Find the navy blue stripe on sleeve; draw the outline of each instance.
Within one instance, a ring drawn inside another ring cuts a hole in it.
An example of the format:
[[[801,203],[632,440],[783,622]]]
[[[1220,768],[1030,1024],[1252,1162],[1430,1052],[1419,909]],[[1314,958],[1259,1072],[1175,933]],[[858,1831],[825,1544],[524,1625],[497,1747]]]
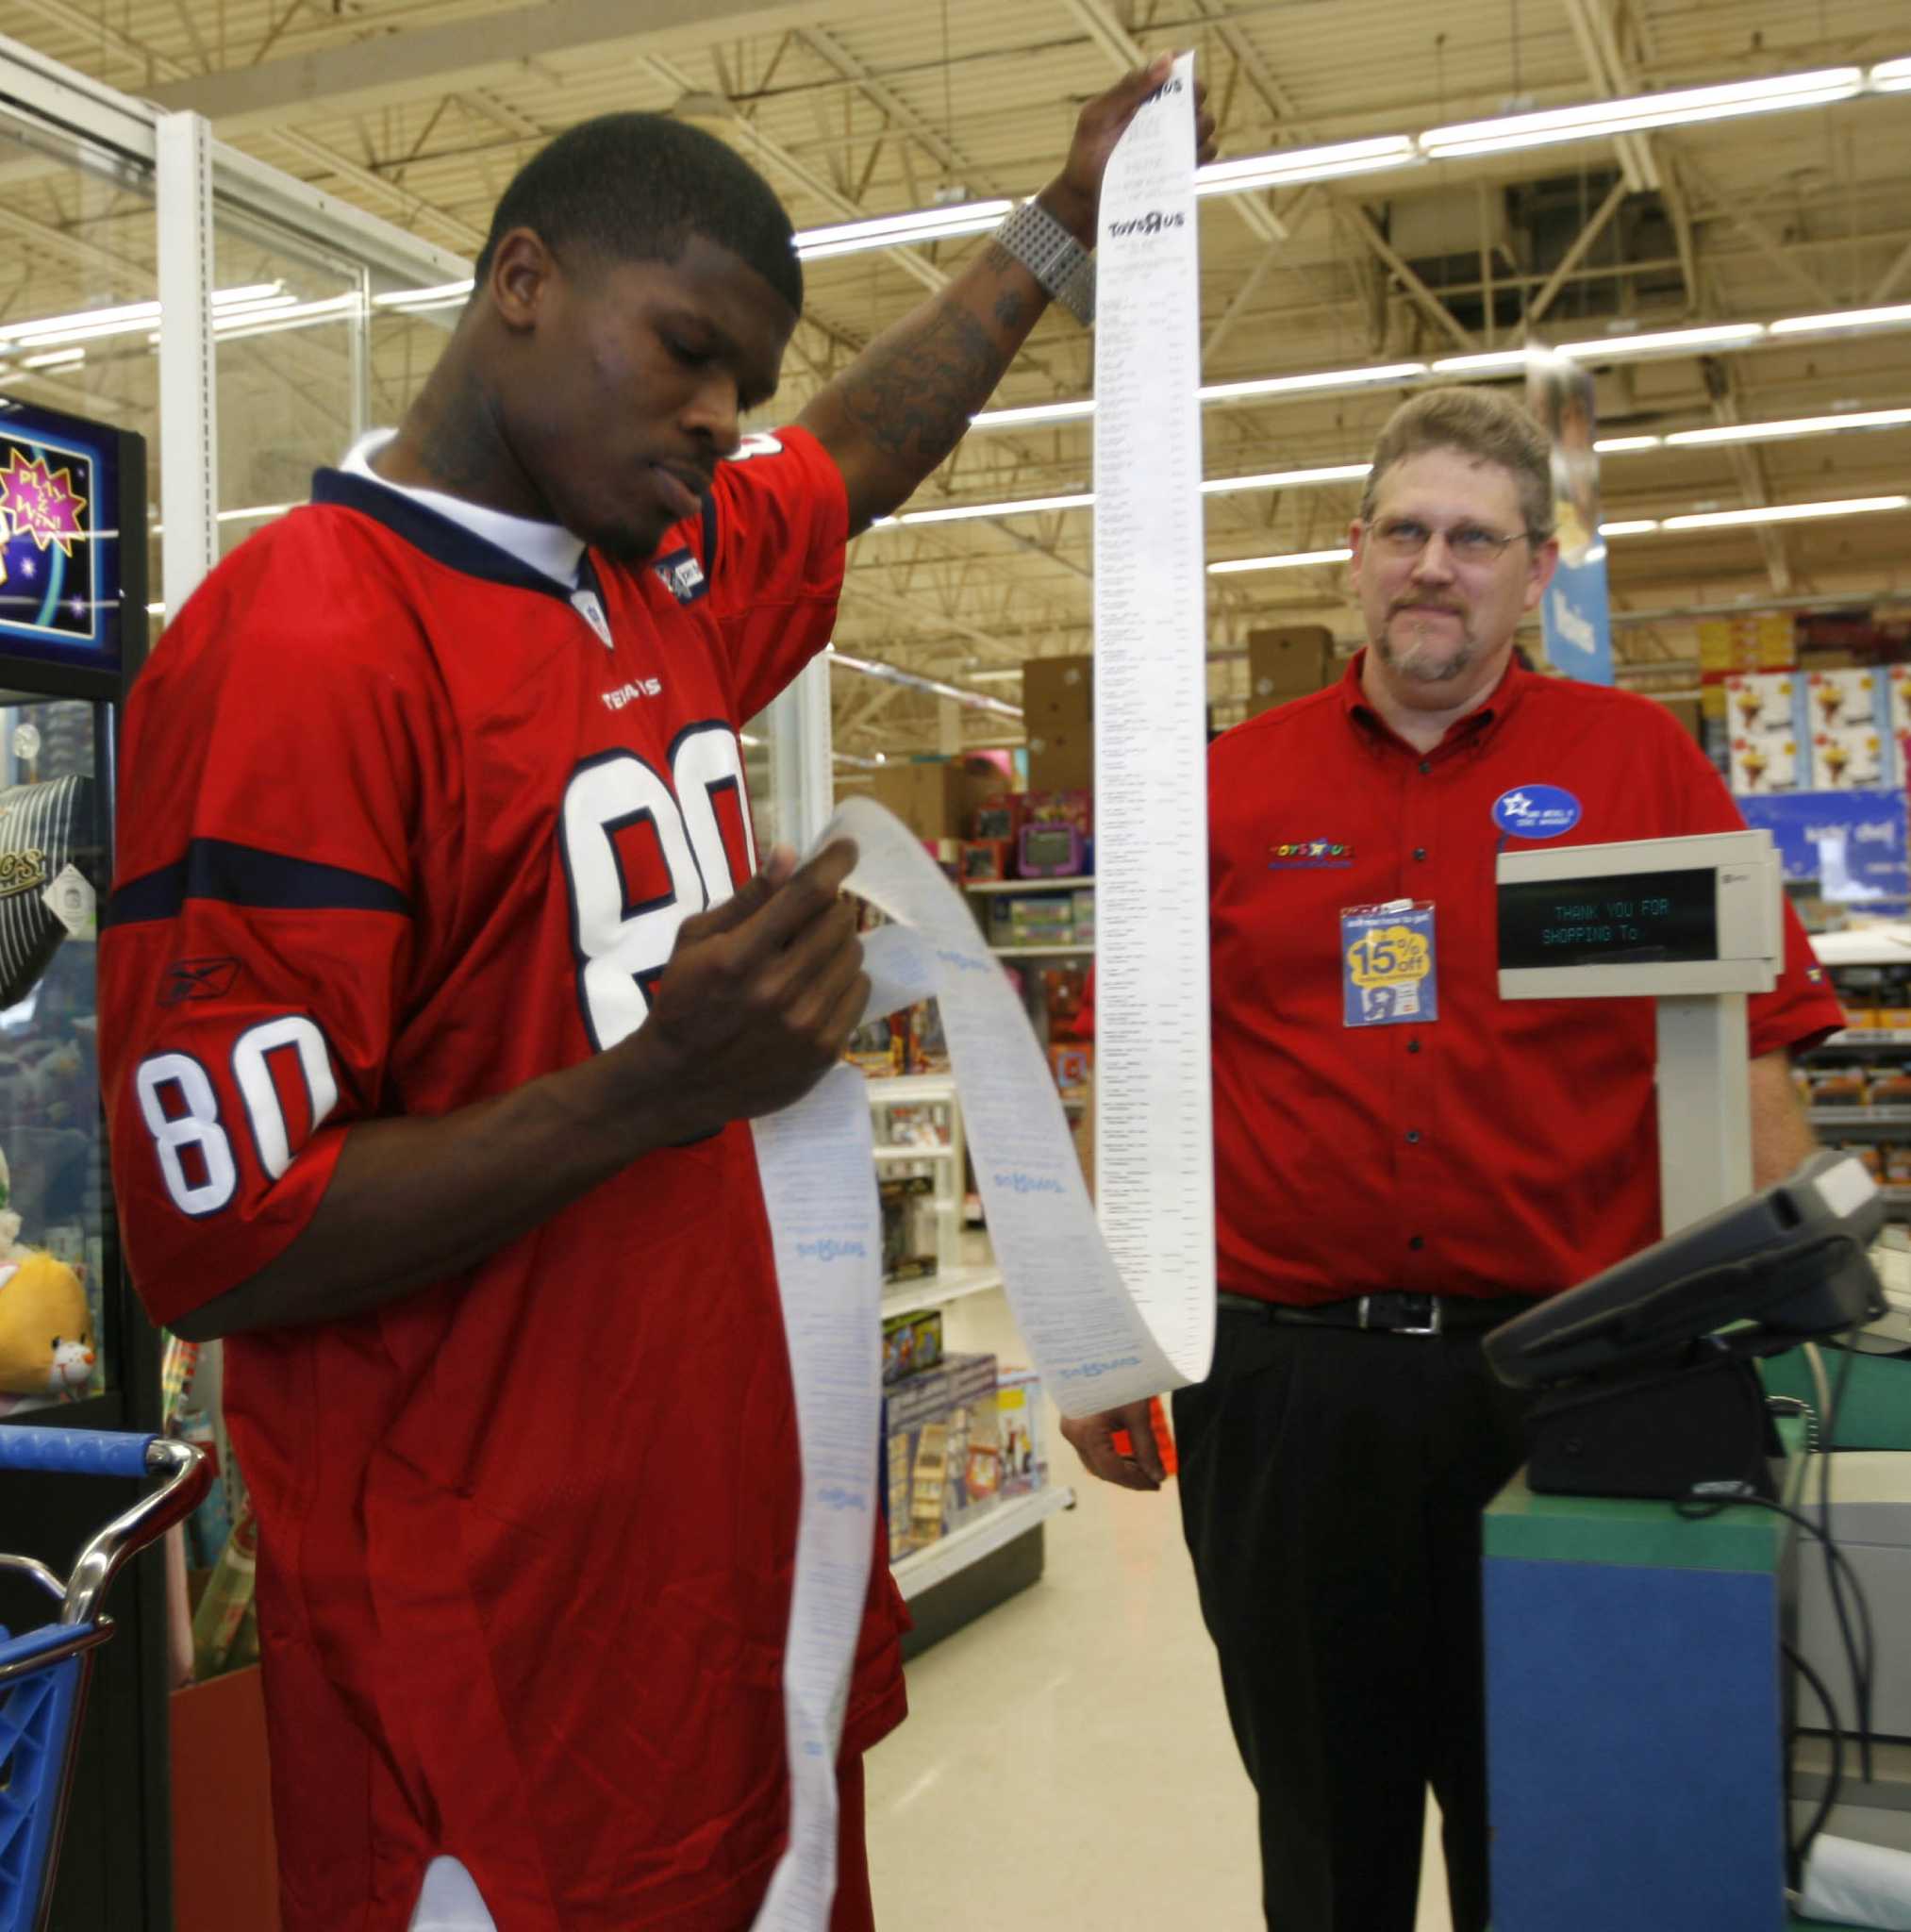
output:
[[[350,909],[411,916],[407,898],[389,882],[353,871],[224,840],[193,840],[182,859],[130,880],[114,890],[103,925],[119,925],[174,917],[188,899],[207,899],[232,905],[278,909],[315,910]]]

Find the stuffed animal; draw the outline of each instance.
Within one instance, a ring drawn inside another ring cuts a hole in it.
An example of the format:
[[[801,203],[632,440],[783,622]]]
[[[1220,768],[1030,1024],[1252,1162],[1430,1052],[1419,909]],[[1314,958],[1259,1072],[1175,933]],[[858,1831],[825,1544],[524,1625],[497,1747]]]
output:
[[[91,1378],[96,1357],[91,1318],[81,1272],[42,1251],[28,1251],[24,1258],[0,1260],[0,1415],[54,1399],[76,1397]]]

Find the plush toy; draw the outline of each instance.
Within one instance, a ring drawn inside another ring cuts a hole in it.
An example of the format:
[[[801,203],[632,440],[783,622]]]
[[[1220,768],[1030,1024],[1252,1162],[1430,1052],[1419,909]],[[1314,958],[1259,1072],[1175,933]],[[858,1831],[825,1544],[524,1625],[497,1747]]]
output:
[[[96,1356],[91,1318],[81,1272],[42,1251],[28,1251],[24,1257],[0,1260],[0,1416],[56,1398],[75,1396],[91,1379]]]

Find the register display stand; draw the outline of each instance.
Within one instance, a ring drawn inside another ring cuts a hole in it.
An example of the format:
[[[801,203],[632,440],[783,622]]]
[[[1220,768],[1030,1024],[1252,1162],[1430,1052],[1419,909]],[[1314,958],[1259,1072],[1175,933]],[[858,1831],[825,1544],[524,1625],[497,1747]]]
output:
[[[1623,1921],[1703,1932],[1782,1932],[1786,1926],[1781,1635],[1788,1587],[1785,1525],[1760,1512],[1730,1511],[1701,1523],[1682,1520],[1670,1502],[1538,1493],[1523,1474],[1490,1506],[1483,1524],[1492,1868],[1497,1932],[1603,1932]],[[1778,868],[1765,834],[1502,853],[1499,861],[1501,991],[1504,998],[1654,997],[1658,1003],[1658,1101],[1665,1231],[1682,1229],[1752,1190],[1745,995],[1772,987],[1781,952]],[[1559,1416],[1546,1453],[1554,1472],[1573,1466],[1573,1416]],[[1617,1432],[1651,1437],[1650,1403],[1613,1406]]]

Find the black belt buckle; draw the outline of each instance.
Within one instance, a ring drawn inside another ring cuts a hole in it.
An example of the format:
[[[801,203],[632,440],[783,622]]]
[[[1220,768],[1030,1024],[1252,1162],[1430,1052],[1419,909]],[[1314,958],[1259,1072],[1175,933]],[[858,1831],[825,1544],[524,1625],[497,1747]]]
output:
[[[1442,1332],[1441,1303],[1436,1295],[1391,1292],[1361,1296],[1358,1304],[1359,1326],[1362,1330],[1376,1329],[1405,1335],[1437,1336]],[[1387,1321],[1386,1315],[1397,1312],[1399,1319]]]

